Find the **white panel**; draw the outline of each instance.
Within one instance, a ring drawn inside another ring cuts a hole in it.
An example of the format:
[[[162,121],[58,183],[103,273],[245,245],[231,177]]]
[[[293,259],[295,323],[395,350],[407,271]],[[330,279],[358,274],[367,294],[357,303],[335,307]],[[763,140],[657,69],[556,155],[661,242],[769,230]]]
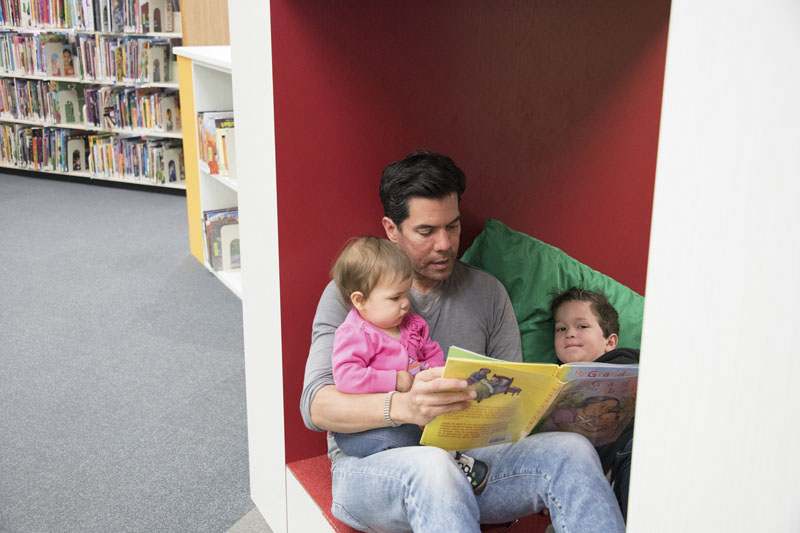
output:
[[[286,502],[283,392],[279,278],[276,182],[271,41],[269,2],[250,0],[229,1],[229,12],[236,139],[235,153],[239,183],[239,194],[243,306],[251,496],[271,528],[277,532],[286,531]]]
[[[799,357],[800,290],[797,279],[800,274],[800,207],[800,2],[786,0],[724,2],[673,0],[671,14],[648,272],[628,532],[716,531],[800,532],[800,509],[797,486],[800,475],[800,432],[797,424]]]
[[[288,520],[288,530],[292,533],[306,533],[310,532],[319,533],[331,532],[335,531],[328,521],[320,508],[296,478],[292,472],[287,468],[287,498]]]

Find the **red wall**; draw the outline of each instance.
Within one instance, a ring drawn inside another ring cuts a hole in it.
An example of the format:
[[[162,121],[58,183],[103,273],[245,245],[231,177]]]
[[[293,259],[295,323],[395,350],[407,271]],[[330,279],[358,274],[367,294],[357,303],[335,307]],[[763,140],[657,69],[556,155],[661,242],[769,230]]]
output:
[[[449,154],[466,173],[469,182],[462,203],[463,231],[462,252],[481,229],[486,218],[494,218],[556,246],[585,263],[635,289],[644,292],[669,8],[669,1],[522,1],[488,0],[375,2],[371,0],[341,2],[272,0],[272,10],[282,314],[288,462],[324,452],[324,438],[304,428],[297,408],[314,311],[335,253],[349,236],[368,233],[381,234],[378,183],[383,166],[420,147]]]

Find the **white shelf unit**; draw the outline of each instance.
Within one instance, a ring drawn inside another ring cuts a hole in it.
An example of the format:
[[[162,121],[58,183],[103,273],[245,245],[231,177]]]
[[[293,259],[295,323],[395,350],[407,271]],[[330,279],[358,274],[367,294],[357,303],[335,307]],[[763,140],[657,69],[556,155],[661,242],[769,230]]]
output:
[[[6,112],[0,115],[0,124],[13,124],[49,128],[67,129],[91,133],[114,133],[118,138],[131,137],[146,137],[150,139],[182,139],[182,131],[163,131],[155,129],[138,129],[117,127],[107,128],[82,122],[62,123],[53,123],[42,120],[33,120],[17,117]],[[128,37],[146,37],[173,40],[182,38],[182,32],[121,32],[86,30],[74,27],[0,25],[0,34],[10,32],[33,34],[64,34],[73,36],[77,34]],[[177,94],[178,84],[176,71],[173,81],[161,82],[146,82],[84,79],[80,77],[48,76],[28,73],[12,72],[2,70],[0,74],[0,78],[11,78],[23,80],[54,81],[87,85],[134,88],[175,89]],[[29,168],[23,165],[11,164],[7,162],[0,162],[0,168],[6,168],[54,175],[71,176],[123,183],[129,183],[154,187],[185,190],[185,181],[159,183],[122,177],[112,177],[96,175],[87,170],[83,171],[64,171],[41,168]]]
[[[233,110],[232,79],[230,53],[230,46],[218,46],[216,47],[178,47],[173,50],[178,55],[192,60],[192,72],[195,112]],[[198,160],[198,174],[201,212],[239,206],[238,181],[236,176],[227,177],[211,174],[208,168],[203,162]],[[242,298],[242,281],[241,270],[216,271],[205,261],[205,266],[238,296]],[[183,115],[183,121],[197,119]],[[196,144],[200,142],[197,137],[192,141]],[[236,157],[236,154],[228,154],[229,157]]]

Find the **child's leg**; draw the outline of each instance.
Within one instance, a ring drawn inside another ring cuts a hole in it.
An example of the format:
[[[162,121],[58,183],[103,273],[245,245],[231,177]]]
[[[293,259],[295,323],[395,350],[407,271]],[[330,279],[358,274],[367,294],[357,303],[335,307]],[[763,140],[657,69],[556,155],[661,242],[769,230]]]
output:
[[[361,432],[348,434],[344,433],[332,433],[340,449],[347,455],[355,457],[365,457],[383,451],[394,448],[420,445],[418,444],[423,430],[418,426],[413,424],[404,424],[398,427],[392,427],[378,428]]]
[[[612,466],[612,471],[611,480],[614,494],[617,498],[623,517],[623,519],[627,520],[627,511],[630,470],[632,451],[632,440],[629,440],[623,450],[617,453]]]

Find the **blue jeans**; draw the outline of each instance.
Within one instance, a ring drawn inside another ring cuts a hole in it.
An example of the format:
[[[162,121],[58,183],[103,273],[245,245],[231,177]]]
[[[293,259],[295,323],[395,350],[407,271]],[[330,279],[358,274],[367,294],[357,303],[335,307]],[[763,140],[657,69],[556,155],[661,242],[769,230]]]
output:
[[[333,433],[334,438],[341,451],[350,456],[357,457],[365,457],[376,453],[394,448],[409,446],[418,446],[423,431],[418,425],[410,424],[404,424],[397,427],[390,427],[378,428],[356,433]]]
[[[579,533],[590,531],[623,532],[625,527],[616,499],[604,475],[596,452],[584,437],[568,432],[539,433],[514,443],[464,451],[467,455],[489,463],[491,468],[487,487],[481,495],[475,496],[469,483],[448,452],[428,446],[396,448],[363,458],[340,456],[332,467],[333,495],[332,514],[358,530],[372,532],[430,532],[455,531],[463,533],[480,531],[479,523],[505,523],[548,507],[555,531]]]

